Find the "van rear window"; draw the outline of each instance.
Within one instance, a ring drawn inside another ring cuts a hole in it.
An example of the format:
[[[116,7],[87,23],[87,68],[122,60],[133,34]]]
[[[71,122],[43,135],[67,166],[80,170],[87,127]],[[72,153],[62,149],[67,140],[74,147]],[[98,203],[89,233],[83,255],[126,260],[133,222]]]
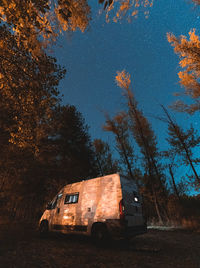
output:
[[[78,203],[79,193],[74,193],[72,194],[67,194],[64,201],[64,204],[67,204]]]

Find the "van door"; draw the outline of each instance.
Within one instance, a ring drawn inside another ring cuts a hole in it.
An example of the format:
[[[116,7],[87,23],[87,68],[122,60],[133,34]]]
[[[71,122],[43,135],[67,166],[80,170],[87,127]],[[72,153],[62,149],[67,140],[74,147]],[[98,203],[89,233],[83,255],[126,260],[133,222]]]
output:
[[[82,231],[87,231],[87,226],[81,226],[80,221],[81,217],[80,216],[78,203],[79,201],[79,195],[78,191],[73,193],[66,193],[58,204],[57,207],[57,215],[55,212],[54,229],[60,230],[65,233],[77,231],[77,232]]]
[[[63,197],[63,193],[59,193],[55,198],[52,203],[52,207],[51,224],[51,228],[54,230],[59,230],[63,229],[61,227],[61,210]]]
[[[143,226],[145,223],[144,218],[142,212],[142,202],[141,198],[138,193],[134,190],[129,189],[128,191],[124,191],[123,194],[123,200],[125,209],[124,213],[125,215],[125,219],[127,222],[127,226],[130,227]]]
[[[62,219],[64,230],[68,231],[72,231],[75,229],[76,223],[77,213],[76,213],[78,201],[79,199],[79,193],[77,192],[75,193],[66,193],[64,199],[64,203],[62,207]]]

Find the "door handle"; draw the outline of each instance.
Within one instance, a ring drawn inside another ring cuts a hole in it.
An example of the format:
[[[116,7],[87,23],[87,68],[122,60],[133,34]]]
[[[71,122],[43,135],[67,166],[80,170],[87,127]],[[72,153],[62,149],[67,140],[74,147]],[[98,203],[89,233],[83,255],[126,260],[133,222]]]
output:
[[[59,215],[60,211],[60,208],[57,208],[57,212]]]

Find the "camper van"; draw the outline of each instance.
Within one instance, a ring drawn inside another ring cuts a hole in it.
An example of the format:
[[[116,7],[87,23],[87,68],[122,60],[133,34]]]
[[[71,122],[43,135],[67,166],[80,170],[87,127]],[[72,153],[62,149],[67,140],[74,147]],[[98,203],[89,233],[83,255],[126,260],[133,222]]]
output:
[[[130,238],[133,236],[145,233],[147,229],[145,220],[142,209],[142,200],[138,192],[137,187],[134,182],[129,180],[118,174],[109,175],[79,182],[67,185],[63,188],[47,206],[39,222],[39,230],[41,235],[45,236],[49,231],[53,231],[65,233],[80,233],[90,235],[97,241],[102,241],[109,236],[118,237]]]

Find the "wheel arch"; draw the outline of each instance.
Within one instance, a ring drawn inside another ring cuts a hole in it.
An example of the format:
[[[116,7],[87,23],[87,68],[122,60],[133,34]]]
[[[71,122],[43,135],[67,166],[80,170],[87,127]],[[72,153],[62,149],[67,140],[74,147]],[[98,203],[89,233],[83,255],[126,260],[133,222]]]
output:
[[[107,224],[104,222],[94,222],[91,227],[91,236],[97,228],[103,228],[107,231],[108,231]]]
[[[42,219],[39,225],[39,231],[41,231],[42,225],[46,225],[47,229],[48,232],[49,230],[49,223],[47,219]]]

